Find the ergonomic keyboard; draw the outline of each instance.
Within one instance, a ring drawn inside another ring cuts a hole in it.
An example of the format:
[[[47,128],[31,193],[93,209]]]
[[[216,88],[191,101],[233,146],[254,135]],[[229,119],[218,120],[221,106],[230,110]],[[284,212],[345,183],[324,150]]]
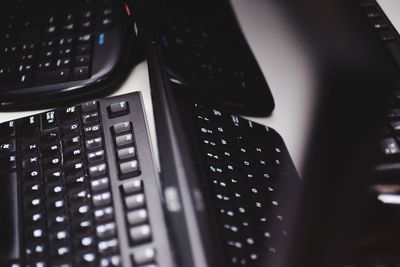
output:
[[[1,217],[0,224],[0,266],[171,266],[170,250],[155,171],[141,105],[140,95],[137,93],[125,96],[87,102],[83,104],[56,110],[0,124],[0,176],[3,182],[2,186],[0,210]]]
[[[394,63],[397,68],[397,74],[400,69],[400,42],[399,35],[396,30],[380,7],[376,0],[359,0],[360,3],[373,28],[380,38],[384,44],[387,51],[390,55]]]
[[[177,89],[183,86],[182,91],[187,91],[191,94],[195,94],[206,97],[208,102],[212,98],[232,110],[241,114],[265,116],[271,113],[274,108],[274,102],[266,81],[242,33],[232,9],[227,1],[196,3],[196,4],[179,1],[168,1],[162,8],[156,36],[161,48],[161,54],[165,63],[169,80],[177,85]]]
[[[120,1],[99,0],[86,0],[40,1],[20,0],[18,1],[7,1],[3,4],[0,14],[0,98],[3,106],[31,105],[50,101],[55,102],[54,96],[76,97],[102,90],[119,76],[121,72],[127,68],[128,64],[125,58],[131,57],[133,37],[131,22],[128,15]]]
[[[295,185],[300,181],[283,142],[280,136],[272,129],[252,122],[231,114],[199,104],[195,104],[194,111],[196,122],[197,137],[200,144],[207,181],[207,186],[213,196],[214,211],[219,229],[219,234],[223,244],[223,253],[226,258],[227,266],[261,266],[260,263],[273,262],[274,258],[281,252],[280,247],[288,236],[287,214],[284,207],[289,201],[282,188],[290,184]]]

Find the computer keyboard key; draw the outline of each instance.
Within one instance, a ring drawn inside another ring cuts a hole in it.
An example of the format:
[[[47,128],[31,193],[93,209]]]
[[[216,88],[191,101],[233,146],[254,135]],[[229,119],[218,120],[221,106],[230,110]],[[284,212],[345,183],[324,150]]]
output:
[[[95,123],[99,121],[99,113],[97,112],[93,112],[91,113],[87,113],[83,115],[82,116],[82,120],[84,124],[86,124]]]
[[[115,256],[110,256],[101,258],[100,261],[100,266],[98,267],[121,267],[121,263],[122,263],[120,256],[114,255]]]
[[[129,175],[129,173],[132,177],[137,176],[140,174],[140,170],[139,168],[138,161],[136,160],[130,160],[132,161],[124,162],[119,164],[119,170],[122,175]]]
[[[105,208],[101,208],[94,211],[94,217],[97,223],[104,223],[113,219],[114,217],[114,211],[112,207],[103,207]]]
[[[90,135],[99,134],[101,130],[101,128],[100,124],[96,124],[91,126],[85,126],[84,128],[84,132],[86,136]]]
[[[150,225],[146,224],[144,225],[131,227],[129,230],[129,237],[132,243],[140,243],[149,241],[152,237],[152,233]]]
[[[82,113],[86,114],[87,113],[91,113],[97,111],[98,107],[98,102],[96,101],[89,101],[87,102],[86,102],[82,104],[81,105],[81,109]]]
[[[87,45],[80,45],[76,47],[76,54],[79,55],[89,55],[91,52],[92,48],[90,44],[85,44]]]
[[[8,138],[15,135],[15,131],[16,127],[15,126],[15,122],[13,121],[8,121],[10,122],[1,123],[0,126],[0,140],[5,139],[3,138]]]
[[[130,132],[129,134],[126,134],[118,136],[115,137],[115,142],[117,146],[117,147],[121,147],[127,145],[132,145],[133,143],[133,136]]]
[[[381,148],[384,155],[389,155],[387,156],[394,155],[398,155],[400,152],[400,148],[394,138],[386,138],[382,140],[381,141]]]
[[[73,107],[69,107],[62,111],[61,112],[61,123],[65,125],[76,124],[78,121],[78,108],[74,106]]]
[[[132,260],[135,265],[140,266],[144,266],[142,265],[147,264],[154,263],[156,260],[156,252],[154,248],[150,247],[146,247],[139,249],[135,250],[133,254],[132,255]],[[148,266],[153,266],[151,265],[145,265]]]
[[[123,192],[125,196],[142,192],[143,190],[143,185],[141,180],[133,180],[125,182],[122,185],[122,192]]]
[[[90,77],[90,73],[89,68],[88,66],[79,66],[81,67],[76,67],[74,68],[73,77],[74,80],[79,80],[86,79]]]
[[[92,196],[92,200],[93,204],[96,208],[99,207],[111,204],[111,193],[109,192],[103,192],[105,193],[97,194],[96,194]]]
[[[115,236],[117,232],[116,229],[116,225],[113,221],[109,223],[97,225],[96,229],[96,233],[97,237],[101,239],[105,239],[110,238]]]
[[[136,148],[132,146],[123,149],[119,149],[117,152],[118,159],[121,160],[131,159],[136,157],[135,149]]]
[[[59,129],[58,122],[57,113],[54,111],[50,111],[45,113],[40,116],[41,126],[42,133],[54,131]]]
[[[135,209],[142,208],[146,205],[146,202],[144,194],[140,193],[138,194],[137,194],[125,197],[125,205],[127,209],[127,210],[131,210]]]
[[[118,240],[116,239],[110,239],[112,240],[100,241],[98,244],[98,251],[100,255],[105,255],[114,254],[118,252]]]
[[[89,163],[93,163],[99,161],[103,161],[105,158],[104,150],[100,150],[93,152],[89,152],[87,155],[88,161]]]
[[[11,153],[16,151],[16,143],[15,139],[10,139],[12,140],[8,140],[1,142],[0,143],[0,153]]]
[[[100,148],[103,146],[103,141],[101,136],[96,136],[86,140],[85,143],[86,149],[89,150],[93,149]]]
[[[109,179],[108,177],[104,177],[99,179],[93,180],[90,182],[92,191],[92,193],[96,193],[107,189],[109,188]]]
[[[65,82],[69,80],[69,77],[70,73],[69,69],[60,69],[62,70],[49,71],[37,72],[36,77],[37,82],[42,84],[44,83],[61,82]]]
[[[132,127],[131,123],[127,121],[119,123],[118,123],[113,126],[112,125],[113,133],[117,135],[118,134],[122,134],[122,133],[131,131]]]
[[[129,112],[129,107],[128,102],[124,101],[120,101],[122,102],[112,104],[107,108],[108,112],[110,118],[113,118],[128,114]]]
[[[107,173],[107,165],[104,163],[100,164],[94,165],[93,166],[89,166],[89,176],[92,178],[104,175]]]
[[[6,155],[8,156],[4,156],[0,157],[0,172],[8,172],[16,168],[17,164],[16,156],[14,155]]]
[[[75,59],[75,65],[78,66],[87,66],[91,63],[91,59],[90,55],[80,55],[82,56],[77,56]]]
[[[126,216],[129,226],[132,226],[142,224],[147,222],[148,220],[148,213],[146,209],[138,209],[140,210],[136,210],[128,212]]]
[[[96,267],[98,266],[97,261],[97,257],[95,251],[92,251],[88,250],[90,251],[85,251],[85,252],[75,257],[75,260],[76,266],[89,267]]]

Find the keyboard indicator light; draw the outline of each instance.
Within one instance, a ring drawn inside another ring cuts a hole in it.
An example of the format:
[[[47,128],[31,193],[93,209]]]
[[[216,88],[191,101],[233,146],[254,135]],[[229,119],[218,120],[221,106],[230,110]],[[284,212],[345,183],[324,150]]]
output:
[[[127,3],[125,3],[124,8],[125,6],[125,10],[128,16],[131,16],[131,12],[129,7]]]
[[[99,45],[103,45],[105,42],[105,34],[103,33],[99,35],[99,40],[98,41]]]

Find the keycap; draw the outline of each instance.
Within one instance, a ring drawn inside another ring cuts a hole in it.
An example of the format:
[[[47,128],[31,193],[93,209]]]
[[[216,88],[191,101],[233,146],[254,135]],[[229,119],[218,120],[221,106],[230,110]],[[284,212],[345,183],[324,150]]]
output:
[[[147,222],[148,218],[148,214],[146,209],[138,209],[140,210],[136,210],[128,212],[127,215],[126,214],[128,224],[131,226],[142,224]]]
[[[103,206],[111,204],[111,193],[109,192],[104,192],[106,193],[97,194],[93,195],[92,200],[94,206],[97,207]]]
[[[104,150],[97,150],[99,151],[92,152],[88,152],[87,156],[89,163],[93,163],[99,161],[103,161],[104,159]]]
[[[98,105],[97,101],[89,101],[82,104],[81,103],[81,107],[82,113],[91,113],[97,111]]]
[[[70,73],[69,69],[62,69],[58,70],[50,71],[45,71],[37,72],[36,76],[36,80],[38,84],[52,83],[59,82],[65,82],[69,80],[69,77]]]
[[[135,152],[135,148],[132,146],[127,148],[121,149],[120,148],[117,152],[118,159],[121,160],[130,159],[135,158],[136,154]]]
[[[81,66],[79,67],[75,67],[72,76],[74,80],[79,80],[91,78],[90,77],[89,67],[87,66]]]
[[[103,255],[115,253],[118,251],[118,240],[116,239],[112,239],[110,240],[104,241],[100,241],[98,244],[98,251],[100,255]]]
[[[82,120],[84,124],[86,124],[95,123],[99,121],[99,116],[98,112],[94,112],[90,113],[87,113],[82,116]]]
[[[151,239],[152,235],[150,225],[145,224],[145,225],[138,226],[132,227],[129,230],[129,236],[130,240],[134,243],[139,243],[143,242],[148,241]]]
[[[107,170],[107,167],[105,163],[101,163],[101,164],[94,165],[89,167],[89,176],[92,178],[100,176],[106,174]]]
[[[122,186],[122,190],[125,195],[129,195],[138,193],[142,192],[143,188],[142,181],[140,180],[135,180],[131,181],[128,181],[123,183]]]
[[[99,223],[103,223],[108,221],[112,219],[113,219],[114,215],[114,211],[112,207],[106,207],[98,209],[94,211],[95,220]]]
[[[400,148],[396,142],[394,138],[386,138],[381,141],[381,148],[384,154],[387,155],[395,155],[400,153]]]
[[[116,255],[112,256],[110,256],[102,258],[100,261],[100,267],[120,267],[121,265],[121,260],[120,256]]]
[[[129,132],[132,128],[131,123],[127,121],[119,123],[116,124],[112,127],[114,134],[120,134],[125,132]]]
[[[96,230],[96,234],[98,238],[102,239],[114,237],[116,234],[116,225],[113,221],[109,223],[97,225]]]
[[[120,101],[122,102],[111,104],[108,108],[107,106],[108,113],[110,118],[112,118],[128,114],[129,112],[129,107],[128,102],[124,101]]]
[[[156,252],[154,248],[150,247],[147,247],[136,250],[132,255],[132,260],[135,265],[142,266],[142,265],[150,263],[155,262],[156,258]]]
[[[101,148],[103,144],[102,141],[102,137],[98,136],[98,137],[91,138],[85,141],[85,145],[88,150],[92,149]]]
[[[128,210],[131,210],[144,207],[146,203],[144,194],[138,193],[140,194],[137,194],[125,197],[125,205]]]
[[[105,178],[102,178],[94,180],[91,181],[91,188],[93,193],[97,193],[98,192],[109,188],[109,178],[107,177],[103,177]]]
[[[133,160],[119,164],[119,169],[121,174],[123,175],[127,175],[129,174],[134,177],[134,176],[138,176],[140,172],[137,160]]]
[[[123,147],[121,146],[129,145],[133,144],[133,136],[130,132],[129,134],[126,134],[118,136],[115,138],[115,142],[118,147]]]
[[[41,128],[42,132],[49,132],[57,130],[59,127],[58,128],[57,116],[56,112],[52,111],[50,111],[45,113],[40,116],[41,122]]]

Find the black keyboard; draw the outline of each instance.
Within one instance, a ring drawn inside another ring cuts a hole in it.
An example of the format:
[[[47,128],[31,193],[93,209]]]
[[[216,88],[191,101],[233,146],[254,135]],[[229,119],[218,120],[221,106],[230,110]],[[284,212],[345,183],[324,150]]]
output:
[[[130,55],[133,38],[131,31],[133,22],[129,20],[123,5],[120,1],[98,0],[85,0],[41,1],[19,0],[4,2],[0,14],[0,95],[2,105],[32,105],[32,98],[36,99],[34,104],[50,101],[54,102],[54,95],[74,97],[92,93],[104,88],[118,76],[116,70],[122,71],[128,67],[123,57]]]
[[[387,51],[390,55],[392,60],[396,67],[397,71],[396,72],[399,77],[400,65],[400,39],[399,35],[394,27],[384,13],[380,7],[376,0],[359,0],[360,3],[364,11],[370,22],[372,27],[379,37],[383,43]]]
[[[286,206],[294,195],[292,190],[298,189],[300,185],[300,180],[281,137],[272,129],[220,110],[211,108],[205,105],[195,104],[193,114],[195,119],[194,128],[199,144],[200,158],[202,158],[205,181],[204,186],[206,194],[212,199],[212,210],[214,214],[218,231],[217,235],[221,242],[222,254],[225,258],[224,266],[275,266],[278,257],[282,257],[281,248],[288,239],[288,226],[292,220]]]
[[[0,210],[1,217],[0,228],[0,266],[9,266],[171,266],[171,251],[166,230],[152,157],[141,105],[140,95],[136,93],[125,96],[87,102],[80,105],[52,111],[0,124],[0,175],[2,182]]]
[[[224,1],[197,3],[193,5],[179,1],[168,1],[163,9],[159,24],[157,36],[161,49],[161,53],[165,62],[169,80],[178,88],[183,87],[182,91],[186,90],[191,94],[195,93],[201,96],[207,97],[207,101],[214,99],[224,103],[227,107],[242,114],[267,115],[273,111],[274,102],[266,81],[241,31],[228,1]]]

